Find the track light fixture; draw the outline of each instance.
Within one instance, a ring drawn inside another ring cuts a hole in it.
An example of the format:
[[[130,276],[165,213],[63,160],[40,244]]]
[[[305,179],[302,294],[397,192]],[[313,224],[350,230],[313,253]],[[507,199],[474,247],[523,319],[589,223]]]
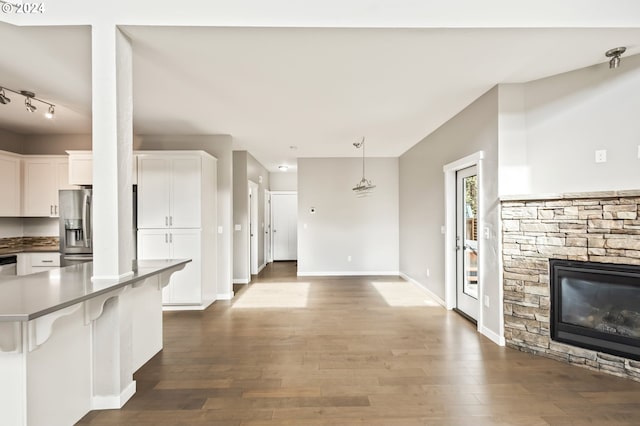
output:
[[[36,105],[33,104],[33,101],[36,101],[46,105],[48,105],[48,110],[44,113],[45,117],[49,119],[53,119],[55,114],[55,105],[47,101],[40,99],[36,98],[35,93],[30,91],[24,90],[17,91],[0,85],[0,104],[5,105],[9,104],[12,100],[5,94],[5,90],[6,91],[19,95],[23,96],[25,99],[24,104],[27,111],[31,113],[35,112],[37,109]]]
[[[609,68],[612,69],[618,68],[621,60],[620,57],[626,50],[626,47],[622,46],[623,47],[619,47],[608,50],[605,54],[605,56],[611,58],[609,62]]]

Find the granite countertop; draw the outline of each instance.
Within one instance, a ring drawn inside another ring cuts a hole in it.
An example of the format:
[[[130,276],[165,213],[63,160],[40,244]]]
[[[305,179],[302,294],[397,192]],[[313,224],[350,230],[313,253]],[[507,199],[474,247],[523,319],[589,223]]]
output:
[[[59,252],[60,249],[59,246],[21,246],[23,247],[0,248],[0,256],[13,255],[20,253],[31,252]]]
[[[31,275],[3,277],[0,280],[0,322],[29,321],[128,285],[190,262],[190,258],[181,260],[137,260],[133,275],[125,278],[95,282],[91,280],[93,273],[93,262],[89,262],[55,269],[50,271]]]

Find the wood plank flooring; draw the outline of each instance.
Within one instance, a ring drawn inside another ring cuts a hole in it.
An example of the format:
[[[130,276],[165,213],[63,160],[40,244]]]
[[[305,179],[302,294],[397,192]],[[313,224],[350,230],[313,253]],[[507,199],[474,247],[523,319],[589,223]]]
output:
[[[138,392],[121,410],[91,411],[78,425],[215,425],[238,426],[315,425],[440,425],[463,426],[503,425],[523,426],[562,425],[640,425],[640,383],[622,379],[499,347],[477,333],[469,322],[431,302],[423,293],[401,279],[385,277],[296,278],[294,263],[275,263],[266,268],[254,284],[240,287],[233,302],[217,302],[205,312],[165,312],[165,348],[135,374]]]

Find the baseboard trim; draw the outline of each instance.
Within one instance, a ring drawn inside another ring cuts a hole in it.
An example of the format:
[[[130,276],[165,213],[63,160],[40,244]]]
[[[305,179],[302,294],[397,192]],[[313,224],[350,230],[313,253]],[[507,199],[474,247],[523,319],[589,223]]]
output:
[[[265,263],[261,265],[258,269],[258,274],[265,268],[267,264]]]
[[[399,271],[324,271],[322,272],[297,272],[297,276],[320,276],[318,277],[327,276],[399,276]]]
[[[416,280],[404,273],[400,272],[400,276],[407,281],[415,285],[419,289],[426,293],[432,299],[442,306],[446,308],[446,302],[430,290],[425,287]]]
[[[119,409],[135,394],[136,390],[136,381],[132,381],[119,395],[109,396],[93,396],[91,402],[93,411],[94,410]]]
[[[183,305],[163,305],[163,311],[201,311],[206,309],[216,300],[205,300],[201,304]]]
[[[485,326],[484,326],[479,330],[481,334],[488,338],[495,343],[500,346],[505,346],[506,342],[504,336],[501,336],[489,329]]]
[[[233,291],[229,293],[223,293],[217,294],[217,300],[229,300],[233,299],[234,295],[234,293]]]
[[[238,279],[234,278],[233,280],[233,284],[249,284],[250,280],[246,278]]]

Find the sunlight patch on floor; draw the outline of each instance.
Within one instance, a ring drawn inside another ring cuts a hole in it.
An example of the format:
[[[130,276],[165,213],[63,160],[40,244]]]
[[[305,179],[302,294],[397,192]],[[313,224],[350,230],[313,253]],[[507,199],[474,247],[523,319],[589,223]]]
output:
[[[251,285],[239,298],[234,304],[232,308],[303,308],[307,307],[310,284],[306,282],[293,282],[289,283],[263,283]]]
[[[413,284],[405,281],[392,281],[390,282],[371,282],[372,285],[389,306],[400,307],[429,306],[440,306],[439,304],[430,298]]]

